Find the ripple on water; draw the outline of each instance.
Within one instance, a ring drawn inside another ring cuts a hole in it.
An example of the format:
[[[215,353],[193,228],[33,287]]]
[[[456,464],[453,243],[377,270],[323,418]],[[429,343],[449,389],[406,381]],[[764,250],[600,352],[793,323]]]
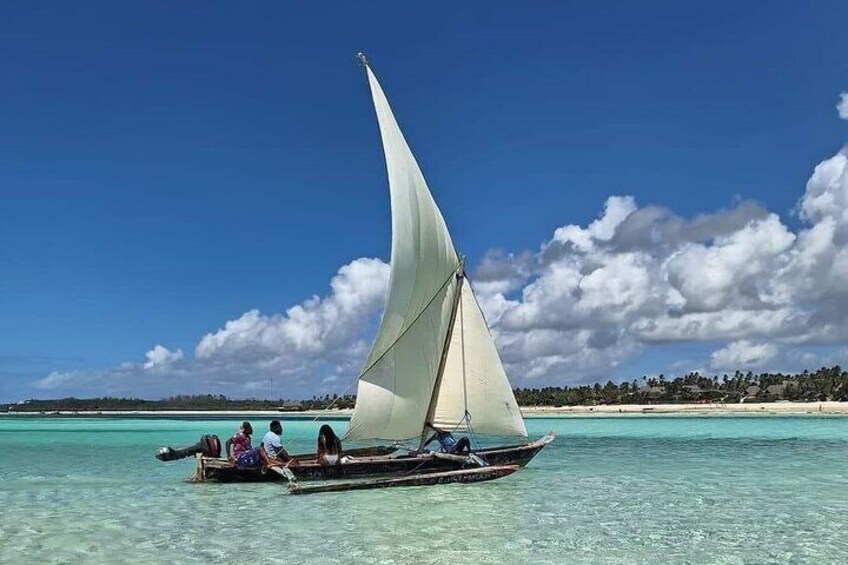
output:
[[[848,480],[848,420],[781,419],[662,419],[550,420],[529,423],[534,435],[553,427],[561,436],[519,475],[487,484],[368,491],[288,498],[280,485],[195,485],[184,482],[192,463],[160,464],[150,456],[157,445],[191,443],[204,430],[226,435],[235,422],[140,422],[86,421],[76,434],[71,420],[49,458],[33,457],[32,446],[56,442],[54,419],[39,437],[39,422],[30,422],[30,432],[5,431],[0,420],[0,505],[0,562],[79,563],[404,563],[550,563],[591,564],[690,563],[741,564],[848,563]],[[295,449],[311,449],[316,427],[300,423],[286,427]],[[119,433],[96,433],[100,423]]]

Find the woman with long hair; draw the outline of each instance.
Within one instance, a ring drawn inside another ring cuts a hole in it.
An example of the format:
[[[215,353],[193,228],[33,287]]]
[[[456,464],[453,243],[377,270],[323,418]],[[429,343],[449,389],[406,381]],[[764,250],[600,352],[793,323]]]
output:
[[[322,465],[334,465],[339,463],[342,449],[340,440],[329,425],[323,424],[319,430],[317,450],[317,460]]]

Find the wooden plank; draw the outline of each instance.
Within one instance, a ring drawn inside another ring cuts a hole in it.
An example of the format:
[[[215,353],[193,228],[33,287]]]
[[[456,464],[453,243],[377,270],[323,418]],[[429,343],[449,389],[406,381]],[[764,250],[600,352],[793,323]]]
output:
[[[484,467],[472,469],[419,474],[396,478],[369,480],[364,481],[302,486],[292,485],[289,490],[289,494],[307,494],[383,488],[413,486],[425,486],[442,484],[479,482],[497,479],[511,474],[519,470],[519,465],[504,465],[502,466]]]

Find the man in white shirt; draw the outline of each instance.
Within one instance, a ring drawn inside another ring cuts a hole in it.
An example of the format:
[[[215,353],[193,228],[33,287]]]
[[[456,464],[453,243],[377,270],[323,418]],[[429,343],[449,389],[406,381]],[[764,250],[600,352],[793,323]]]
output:
[[[261,443],[261,447],[265,452],[269,459],[276,459],[282,461],[289,461],[290,457],[282,445],[281,438],[283,431],[280,421],[274,420],[270,423],[269,430],[264,436]]]

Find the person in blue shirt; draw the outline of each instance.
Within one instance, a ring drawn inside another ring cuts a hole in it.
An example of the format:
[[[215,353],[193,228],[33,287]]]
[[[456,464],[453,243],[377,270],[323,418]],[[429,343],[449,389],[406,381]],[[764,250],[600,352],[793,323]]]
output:
[[[442,452],[453,454],[467,454],[471,451],[469,438],[463,436],[458,440],[455,439],[451,432],[438,429],[431,426],[435,433],[425,442],[425,447],[435,441],[439,443]]]

